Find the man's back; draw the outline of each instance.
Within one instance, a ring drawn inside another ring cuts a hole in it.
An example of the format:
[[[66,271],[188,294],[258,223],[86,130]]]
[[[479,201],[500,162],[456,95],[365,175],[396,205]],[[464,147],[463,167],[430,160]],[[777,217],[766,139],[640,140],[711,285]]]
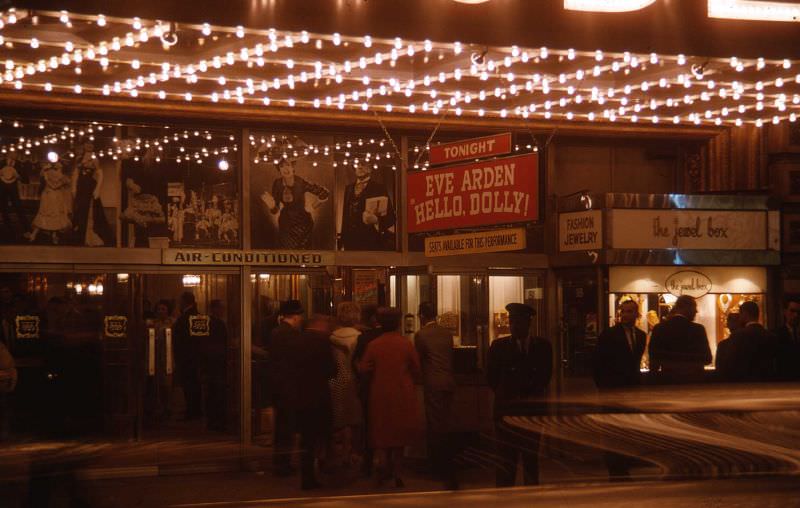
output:
[[[296,399],[292,405],[299,409],[304,409],[325,407],[330,404],[330,394],[328,381],[336,376],[336,367],[330,344],[328,332],[308,329],[301,333],[291,348],[290,359],[290,364],[296,373]]]
[[[650,363],[651,371],[657,374],[664,380],[670,382],[695,382],[702,381],[704,366],[711,362],[711,354],[705,329],[702,325],[693,322],[681,315],[676,315],[659,324],[654,328],[650,344]]]
[[[776,339],[777,356],[776,361],[777,376],[779,380],[787,381],[800,379],[800,338],[797,337],[797,332],[785,324],[773,332]]]
[[[455,382],[453,374],[453,339],[450,331],[434,322],[431,322],[422,327],[415,335],[415,345],[420,357],[424,385],[426,389],[449,391],[455,390]]]
[[[717,369],[722,379],[730,381],[753,381],[768,380],[774,378],[774,337],[759,324],[753,323],[734,332],[730,338],[725,341],[727,344],[723,351],[718,350]]]
[[[268,345],[268,374],[272,391],[278,403],[288,403],[296,397],[296,378],[298,374],[293,365],[293,347],[300,337],[300,331],[286,323],[282,322],[272,331]]]

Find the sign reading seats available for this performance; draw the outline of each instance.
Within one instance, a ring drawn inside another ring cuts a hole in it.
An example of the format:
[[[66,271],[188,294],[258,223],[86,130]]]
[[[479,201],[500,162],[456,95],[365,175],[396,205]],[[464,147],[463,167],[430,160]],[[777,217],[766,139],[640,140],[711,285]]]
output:
[[[429,161],[431,165],[438,165],[468,160],[472,159],[483,158],[507,154],[511,152],[511,134],[507,133],[489,136],[430,146],[429,157]]]
[[[538,155],[533,153],[522,155],[409,173],[407,183],[408,205],[408,229],[410,233],[471,227],[518,222],[531,222],[539,219],[538,187]]]
[[[505,229],[482,231],[472,233],[431,237],[425,238],[425,256],[432,257],[508,251],[523,250],[526,246],[526,228],[511,228]]]

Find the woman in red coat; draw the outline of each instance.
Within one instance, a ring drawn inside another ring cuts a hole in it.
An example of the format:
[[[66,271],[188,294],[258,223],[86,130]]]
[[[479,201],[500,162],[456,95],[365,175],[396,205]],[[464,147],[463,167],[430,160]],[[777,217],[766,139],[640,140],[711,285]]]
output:
[[[403,447],[415,441],[421,434],[421,420],[417,403],[414,379],[420,375],[420,367],[418,355],[412,343],[398,331],[402,315],[397,308],[380,308],[377,315],[383,334],[370,342],[359,365],[359,372],[371,374],[372,379],[369,394],[369,439],[371,446],[375,451],[376,465],[380,475],[379,479],[394,478],[396,487],[402,487],[403,483],[398,474],[399,460]]]

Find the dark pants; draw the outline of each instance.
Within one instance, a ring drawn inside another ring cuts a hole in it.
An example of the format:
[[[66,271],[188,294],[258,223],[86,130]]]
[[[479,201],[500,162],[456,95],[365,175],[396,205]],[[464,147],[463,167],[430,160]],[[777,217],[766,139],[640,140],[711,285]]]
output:
[[[9,428],[10,424],[10,406],[9,395],[6,393],[0,393],[0,443],[8,439],[10,432]]]
[[[180,369],[181,375],[180,374],[182,388],[186,402],[186,418],[198,418],[202,416],[202,396],[201,385],[198,370],[196,365],[185,365]]]
[[[274,434],[273,457],[273,472],[278,475],[285,475],[291,472],[291,456],[296,426],[295,412],[281,403],[274,403]]]
[[[326,443],[329,432],[330,411],[325,408],[311,408],[298,410],[296,414],[297,427],[301,437],[301,488],[311,488],[317,484],[315,473],[314,464],[317,450]]]
[[[455,473],[453,461],[455,450],[454,442],[451,431],[451,411],[454,392],[438,390],[425,389],[425,406],[427,425],[428,449],[433,472],[438,478],[452,485],[455,481]]]
[[[226,378],[223,373],[222,377],[218,375],[208,379],[205,395],[206,407],[207,425],[210,430],[224,431],[226,426],[227,393]]]
[[[498,418],[495,422],[496,451],[498,462],[496,470],[496,487],[509,487],[514,486],[515,482],[517,459],[518,454],[522,455],[523,479],[525,485],[537,485],[539,481],[538,455],[541,433],[513,426]]]

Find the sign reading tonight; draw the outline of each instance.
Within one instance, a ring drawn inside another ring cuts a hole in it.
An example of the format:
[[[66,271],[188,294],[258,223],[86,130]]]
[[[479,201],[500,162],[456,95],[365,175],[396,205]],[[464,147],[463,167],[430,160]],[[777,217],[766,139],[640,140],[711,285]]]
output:
[[[412,173],[408,174],[408,232],[420,232],[481,226],[507,223],[536,221],[539,217],[538,188],[538,155],[529,154]]]

